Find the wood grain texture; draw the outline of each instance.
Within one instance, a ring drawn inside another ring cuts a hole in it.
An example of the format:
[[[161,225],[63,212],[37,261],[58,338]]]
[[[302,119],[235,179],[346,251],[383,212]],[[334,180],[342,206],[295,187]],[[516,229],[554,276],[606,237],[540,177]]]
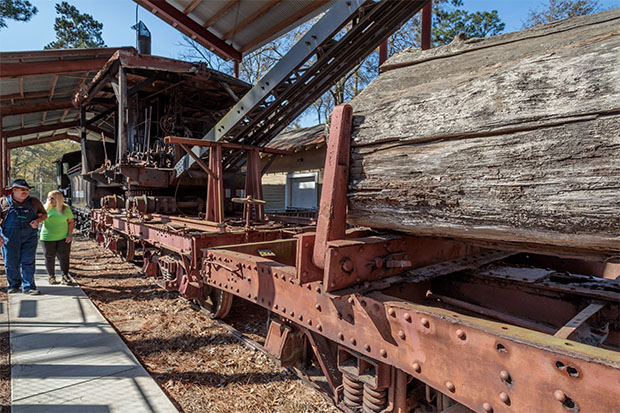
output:
[[[406,52],[387,61],[385,71],[353,101],[354,115],[349,193],[349,223],[425,235],[514,244],[547,245],[595,252],[605,257],[620,256],[620,9],[516,33],[472,41],[464,46],[453,45],[424,52]]]

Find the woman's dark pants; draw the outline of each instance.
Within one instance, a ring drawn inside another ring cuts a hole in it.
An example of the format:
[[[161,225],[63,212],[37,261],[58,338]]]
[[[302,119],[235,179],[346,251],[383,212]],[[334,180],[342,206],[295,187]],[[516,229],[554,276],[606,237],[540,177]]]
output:
[[[66,242],[66,238],[58,241],[42,241],[45,258],[45,264],[47,272],[51,276],[55,275],[55,258],[58,258],[62,274],[67,276],[69,269],[70,250],[71,244]]]

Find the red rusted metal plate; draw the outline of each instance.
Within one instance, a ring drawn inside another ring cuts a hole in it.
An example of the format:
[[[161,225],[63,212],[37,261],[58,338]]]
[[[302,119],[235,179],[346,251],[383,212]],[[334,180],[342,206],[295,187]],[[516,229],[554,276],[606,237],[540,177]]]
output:
[[[502,323],[488,321],[437,308],[420,305],[377,293],[370,293],[365,296],[328,294],[319,282],[300,285],[295,282],[296,268],[276,263],[263,258],[223,251],[210,251],[209,260],[223,264],[205,264],[202,272],[205,282],[268,308],[273,312],[350,349],[398,368],[447,394],[452,398],[477,411],[490,407],[494,411],[565,411],[573,402],[582,411],[613,411],[617,406],[618,384],[620,377],[620,358],[617,352],[590,346]]]

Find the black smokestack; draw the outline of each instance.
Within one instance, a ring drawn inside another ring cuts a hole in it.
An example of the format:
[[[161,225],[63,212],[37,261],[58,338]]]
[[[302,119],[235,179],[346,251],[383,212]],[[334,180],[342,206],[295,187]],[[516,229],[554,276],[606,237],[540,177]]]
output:
[[[132,29],[136,30],[136,40],[138,52],[141,54],[145,54],[150,55],[151,53],[151,33],[143,22],[139,21],[137,24],[131,27]]]

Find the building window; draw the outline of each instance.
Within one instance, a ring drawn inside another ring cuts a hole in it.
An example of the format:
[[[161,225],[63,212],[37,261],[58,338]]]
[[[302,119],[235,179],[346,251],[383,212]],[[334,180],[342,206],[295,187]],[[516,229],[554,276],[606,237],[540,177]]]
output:
[[[310,172],[308,173],[300,173],[288,174],[286,179],[285,200],[286,209],[318,209],[318,172]]]

